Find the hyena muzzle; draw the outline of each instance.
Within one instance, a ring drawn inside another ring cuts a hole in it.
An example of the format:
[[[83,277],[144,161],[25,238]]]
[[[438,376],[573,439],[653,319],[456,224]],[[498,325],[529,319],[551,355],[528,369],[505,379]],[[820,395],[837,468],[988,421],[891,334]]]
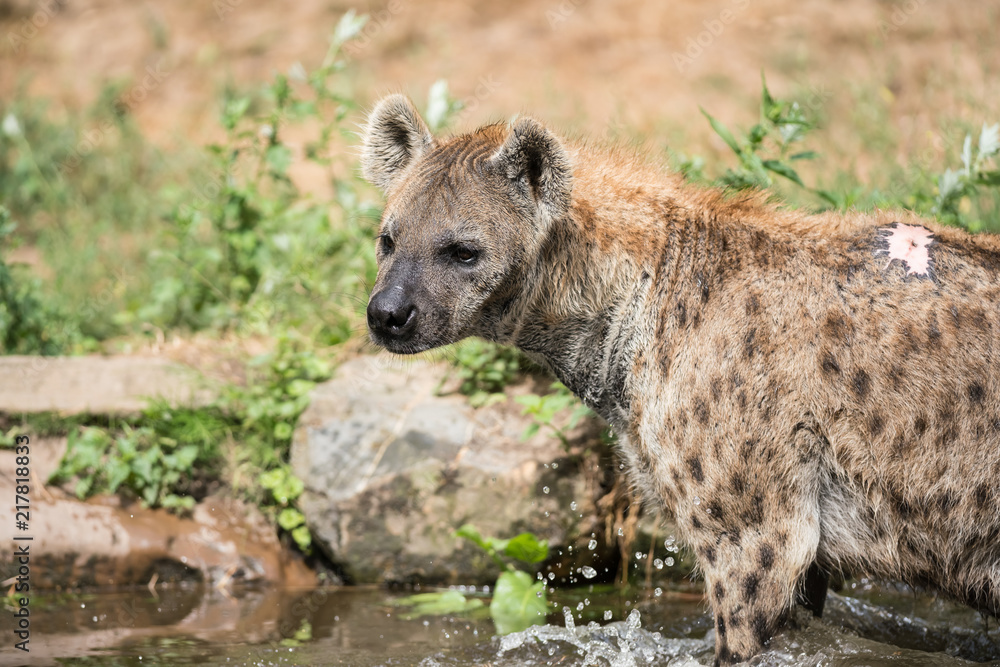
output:
[[[522,118],[451,138],[435,138],[406,98],[396,95],[381,100],[370,114],[364,140],[363,171],[388,197],[377,241],[379,271],[367,312],[372,341],[396,353],[414,353],[474,336],[517,346],[552,372],[615,428],[634,483],[674,515],[682,536],[698,556],[716,626],[717,660],[726,665],[757,655],[781,627],[797,597],[819,614],[825,594],[827,572],[842,569],[931,586],[987,614],[1000,615],[1000,245],[993,236],[973,236],[901,213],[805,215],[766,204],[756,195],[699,189],[631,154],[563,141],[534,119]]]

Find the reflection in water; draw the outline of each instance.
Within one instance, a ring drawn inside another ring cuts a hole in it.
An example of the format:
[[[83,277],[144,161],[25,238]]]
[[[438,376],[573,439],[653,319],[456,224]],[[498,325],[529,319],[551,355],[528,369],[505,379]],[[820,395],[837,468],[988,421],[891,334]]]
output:
[[[301,592],[264,589],[227,593],[195,587],[158,588],[156,597],[146,589],[125,592],[39,597],[32,611],[31,654],[14,655],[6,649],[0,654],[0,665],[345,665],[371,667],[378,665],[458,666],[605,665],[610,667],[711,664],[714,639],[710,621],[700,597],[682,593],[648,597],[635,603],[618,593],[579,589],[554,595],[564,612],[550,615],[549,624],[497,639],[487,615],[405,620],[398,609],[387,604],[390,594],[375,588],[330,588]],[[845,597],[831,595],[824,620],[815,620],[804,611],[796,616],[793,628],[779,637],[756,664],[804,667],[816,665],[922,665],[938,667],[966,664],[965,659],[1000,667],[1000,632],[968,609],[905,591],[862,588]]]

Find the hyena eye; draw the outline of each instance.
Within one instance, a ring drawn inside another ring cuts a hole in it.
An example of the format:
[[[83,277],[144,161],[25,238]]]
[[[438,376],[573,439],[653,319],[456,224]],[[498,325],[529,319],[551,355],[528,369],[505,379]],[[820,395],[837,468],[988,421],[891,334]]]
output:
[[[383,234],[378,237],[381,244],[382,251],[387,254],[391,254],[395,248],[395,244],[391,238],[387,234]]]
[[[456,261],[463,264],[470,265],[474,263],[477,259],[479,254],[477,250],[468,246],[458,245],[451,248],[451,257]]]

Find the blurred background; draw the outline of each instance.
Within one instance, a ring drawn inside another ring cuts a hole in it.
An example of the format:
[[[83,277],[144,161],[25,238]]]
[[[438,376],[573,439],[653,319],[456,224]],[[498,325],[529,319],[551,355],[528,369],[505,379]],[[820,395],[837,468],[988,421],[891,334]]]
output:
[[[563,605],[578,619],[619,622],[641,607],[648,633],[629,635],[628,651],[707,662],[712,649],[698,581],[666,518],[646,515],[617,472],[612,433],[516,352],[473,340],[411,361],[387,357],[368,346],[363,321],[382,199],[358,173],[358,130],[373,102],[390,91],[407,93],[437,132],[460,132],[529,112],[560,134],[629,147],[707,187],[760,188],[803,212],[900,207],[978,232],[1000,231],[1000,51],[995,44],[1000,2],[723,0],[716,2],[390,0],[386,2],[0,0],[0,414],[0,490],[13,487],[16,439],[32,437],[33,487],[39,589],[49,591],[37,628],[48,659],[113,655],[123,665],[179,645],[163,664],[206,664],[215,659],[270,660],[273,653],[291,647],[299,664],[381,664],[385,657],[422,664],[443,647],[448,664],[523,664],[532,655],[500,652],[493,637],[549,620],[564,630]],[[954,657],[1000,660],[998,635],[937,600],[917,598],[898,616],[876,605],[910,599],[896,587],[849,579],[842,589],[863,602],[834,602],[834,621],[793,638],[815,654],[846,631],[878,661],[901,650],[940,652],[931,664],[954,664]],[[573,635],[595,657],[608,636]],[[526,615],[509,611],[518,599],[538,600]],[[438,597],[410,599],[421,585]],[[5,579],[16,574],[3,550]]]

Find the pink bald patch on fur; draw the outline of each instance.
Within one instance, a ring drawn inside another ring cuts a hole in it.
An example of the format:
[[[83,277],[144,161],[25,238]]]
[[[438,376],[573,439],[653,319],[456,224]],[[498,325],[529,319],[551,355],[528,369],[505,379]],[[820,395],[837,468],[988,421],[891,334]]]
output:
[[[930,268],[930,256],[928,247],[934,240],[933,233],[925,227],[896,223],[895,228],[888,228],[882,231],[886,233],[887,248],[881,252],[886,252],[889,259],[889,264],[896,259],[902,260],[907,266],[907,274],[926,275]]]

